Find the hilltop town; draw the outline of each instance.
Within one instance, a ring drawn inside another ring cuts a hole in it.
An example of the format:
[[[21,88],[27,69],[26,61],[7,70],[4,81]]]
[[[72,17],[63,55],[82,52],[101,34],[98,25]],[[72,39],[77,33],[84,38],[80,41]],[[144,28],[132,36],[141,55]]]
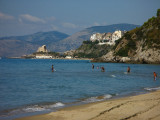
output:
[[[121,38],[123,38],[121,37],[125,34],[124,33],[128,32],[126,31],[116,30],[115,32],[111,33],[110,32],[106,33],[96,33],[92,35],[91,34],[90,41],[95,42],[96,40],[100,43],[97,44],[101,45],[106,44],[111,45],[115,45],[115,41]]]

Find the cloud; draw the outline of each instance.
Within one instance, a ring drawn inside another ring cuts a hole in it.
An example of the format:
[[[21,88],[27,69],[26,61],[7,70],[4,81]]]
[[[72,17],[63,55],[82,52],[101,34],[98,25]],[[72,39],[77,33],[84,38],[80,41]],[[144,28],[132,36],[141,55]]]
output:
[[[66,28],[70,28],[74,29],[78,27],[78,26],[72,23],[70,23],[64,22],[66,23],[62,23],[62,26]]]
[[[95,22],[90,26],[104,26],[108,24],[105,22],[101,23]]]
[[[52,30],[57,30],[60,29],[56,26],[52,24],[51,25]]]
[[[57,19],[53,16],[49,17],[44,19],[50,22],[52,22],[56,20]]]
[[[0,12],[0,19],[7,20],[13,20],[14,18],[14,17]]]
[[[30,14],[22,14],[24,15],[20,15],[19,20],[19,22],[28,21],[28,22],[39,23],[46,23],[46,21],[37,17],[29,15]]]
[[[100,24],[96,22],[95,23],[94,21],[93,26],[100,26]]]

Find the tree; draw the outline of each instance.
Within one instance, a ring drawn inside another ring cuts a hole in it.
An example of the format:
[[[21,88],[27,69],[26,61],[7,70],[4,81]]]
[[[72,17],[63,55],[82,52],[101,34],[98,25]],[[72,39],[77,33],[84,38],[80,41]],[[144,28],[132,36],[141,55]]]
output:
[[[160,9],[158,9],[157,12],[157,17],[160,17]]]

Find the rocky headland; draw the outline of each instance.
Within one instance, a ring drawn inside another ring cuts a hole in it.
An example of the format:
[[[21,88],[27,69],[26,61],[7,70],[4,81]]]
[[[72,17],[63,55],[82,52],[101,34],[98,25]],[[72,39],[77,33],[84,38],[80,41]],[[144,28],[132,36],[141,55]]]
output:
[[[160,64],[160,8],[157,12],[157,17],[153,17],[151,18],[140,27],[138,27],[132,30],[125,33],[123,37],[116,41],[116,45],[106,54],[98,58],[96,58],[91,62],[113,62],[132,63],[137,63],[156,64]]]

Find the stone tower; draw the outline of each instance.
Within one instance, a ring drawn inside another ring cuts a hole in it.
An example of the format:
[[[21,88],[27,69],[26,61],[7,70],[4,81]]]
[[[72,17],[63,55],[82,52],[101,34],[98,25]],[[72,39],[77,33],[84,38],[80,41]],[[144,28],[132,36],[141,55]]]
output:
[[[44,46],[39,47],[37,51],[38,52],[48,52],[47,48],[46,50],[46,45],[42,45]]]

